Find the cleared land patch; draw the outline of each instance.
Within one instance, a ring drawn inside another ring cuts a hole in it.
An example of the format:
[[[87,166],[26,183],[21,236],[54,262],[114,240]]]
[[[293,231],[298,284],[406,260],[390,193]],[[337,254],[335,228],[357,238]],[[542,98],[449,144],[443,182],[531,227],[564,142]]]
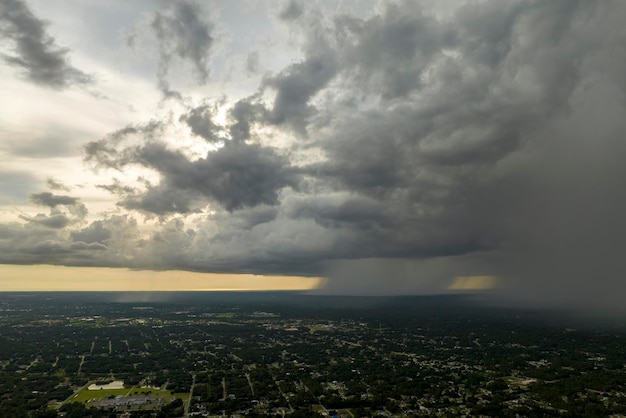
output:
[[[165,390],[156,388],[132,386],[119,388],[121,382],[117,381],[112,384],[102,385],[97,385],[93,383],[84,387],[79,391],[68,399],[67,402],[79,402],[88,406],[107,407],[116,407],[127,410],[142,409],[156,409],[176,399],[187,400],[189,393],[174,393],[169,390]]]

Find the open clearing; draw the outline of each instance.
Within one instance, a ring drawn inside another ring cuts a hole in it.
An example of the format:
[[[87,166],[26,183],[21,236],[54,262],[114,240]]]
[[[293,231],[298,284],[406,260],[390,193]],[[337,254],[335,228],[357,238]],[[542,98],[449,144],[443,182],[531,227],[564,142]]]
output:
[[[112,389],[90,390],[86,388],[83,388],[69,399],[69,402],[79,402],[84,403],[92,399],[106,398],[112,396],[124,396],[129,392],[129,388],[117,389]]]
[[[163,399],[164,403],[170,402],[177,398],[184,400],[190,395],[187,393],[172,393],[171,391],[145,387],[146,388],[133,386],[119,389],[106,389],[90,390],[86,387],[82,388],[79,392],[70,397],[67,402],[77,402],[86,403],[92,400],[97,399],[111,398],[121,396],[125,398],[141,395],[152,395]]]

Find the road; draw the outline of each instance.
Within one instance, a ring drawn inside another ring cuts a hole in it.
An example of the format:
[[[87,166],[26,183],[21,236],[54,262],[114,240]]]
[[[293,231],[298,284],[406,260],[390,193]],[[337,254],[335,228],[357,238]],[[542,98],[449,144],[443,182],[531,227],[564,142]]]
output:
[[[195,387],[196,375],[192,373],[192,383],[190,389],[189,396],[185,403],[184,410],[184,417],[189,417],[189,412],[192,400],[194,388]]]
[[[255,395],[255,394],[253,386],[249,373],[245,373],[245,378],[246,376],[253,398]]]
[[[83,364],[84,364],[86,355],[83,355],[79,357],[81,357],[81,361],[79,365],[78,371],[77,372],[77,376],[80,376]]]
[[[290,404],[288,396],[284,393],[279,383],[273,375],[274,382],[278,388],[278,389],[280,393],[287,403],[288,406],[291,412],[295,411],[294,410],[291,404]]]

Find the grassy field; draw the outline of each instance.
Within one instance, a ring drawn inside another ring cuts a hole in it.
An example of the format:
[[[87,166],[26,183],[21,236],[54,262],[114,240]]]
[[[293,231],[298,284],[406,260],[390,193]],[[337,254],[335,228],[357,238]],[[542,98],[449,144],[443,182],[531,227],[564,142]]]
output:
[[[189,393],[174,393],[174,398],[184,400],[182,401],[186,401],[189,397]]]
[[[130,390],[129,395],[142,394],[150,394],[166,396],[171,395],[171,391],[151,388],[146,388],[134,387]]]
[[[131,389],[130,388],[118,389],[109,389],[93,390],[89,390],[85,387],[76,394],[69,398],[69,402],[79,402],[84,403],[91,399],[104,398],[111,396],[127,395]]]
[[[324,332],[328,331],[328,328],[323,326],[317,325],[313,325],[315,326],[309,326],[309,332],[312,334],[318,332]]]
[[[182,399],[184,401],[188,398],[189,394],[187,393],[172,393],[171,391],[151,388],[132,387],[121,389],[111,389],[89,390],[85,387],[66,401],[71,402],[78,402],[85,403],[94,399],[100,399],[109,397],[122,396],[127,397],[135,395],[153,395],[163,398],[166,403],[178,398]]]

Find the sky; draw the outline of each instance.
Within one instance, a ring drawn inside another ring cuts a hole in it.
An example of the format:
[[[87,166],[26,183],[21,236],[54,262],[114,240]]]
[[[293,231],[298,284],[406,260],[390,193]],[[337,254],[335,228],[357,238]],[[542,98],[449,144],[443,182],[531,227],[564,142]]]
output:
[[[321,292],[337,294],[408,294],[489,288],[531,304],[622,309],[626,288],[623,255],[626,245],[626,139],[626,2],[569,0],[397,1],[158,1],[1,0],[0,5],[0,255],[0,274],[26,283],[53,266],[120,272],[122,282],[145,270],[173,283],[188,272],[223,275],[222,289],[242,274],[273,284],[267,276],[291,277],[296,288],[320,276]]]

